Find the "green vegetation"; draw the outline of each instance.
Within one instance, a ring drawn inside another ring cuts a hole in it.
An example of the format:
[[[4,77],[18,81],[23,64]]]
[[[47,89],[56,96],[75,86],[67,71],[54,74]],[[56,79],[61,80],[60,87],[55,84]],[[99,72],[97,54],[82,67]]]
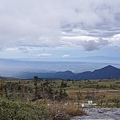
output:
[[[46,120],[47,116],[46,108],[43,106],[39,106],[39,107],[32,105],[24,103],[16,102],[14,102],[6,100],[0,100],[0,116],[1,120]]]
[[[96,103],[96,106],[91,106],[87,105],[84,107],[115,107],[119,108],[120,106],[120,81],[119,79],[107,80],[82,80],[78,81],[70,80],[46,80],[39,78],[35,75],[34,80],[4,79],[0,79],[0,116],[1,120],[54,120],[69,120],[71,116],[83,115],[86,113],[82,110],[81,105],[81,103],[87,103],[88,100],[93,100],[93,103]]]

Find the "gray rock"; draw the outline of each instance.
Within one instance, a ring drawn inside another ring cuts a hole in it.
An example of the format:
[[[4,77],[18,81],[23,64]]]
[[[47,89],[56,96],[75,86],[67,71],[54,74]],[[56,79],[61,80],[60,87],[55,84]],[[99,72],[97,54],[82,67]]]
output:
[[[84,108],[83,110],[89,115],[85,116],[77,116],[70,119],[72,120],[120,120],[120,108]]]

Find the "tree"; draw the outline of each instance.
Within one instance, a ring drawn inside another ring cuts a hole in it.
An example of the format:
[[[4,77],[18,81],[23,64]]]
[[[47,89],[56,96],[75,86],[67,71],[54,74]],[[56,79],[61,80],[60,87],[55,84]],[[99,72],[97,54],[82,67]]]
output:
[[[35,90],[35,99],[38,99],[38,76],[34,76],[34,80]]]

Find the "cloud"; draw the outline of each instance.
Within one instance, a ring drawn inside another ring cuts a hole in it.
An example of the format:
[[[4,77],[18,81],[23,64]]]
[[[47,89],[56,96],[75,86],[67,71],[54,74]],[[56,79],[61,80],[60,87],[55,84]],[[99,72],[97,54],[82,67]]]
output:
[[[52,56],[52,54],[44,53],[40,53],[42,54],[37,54],[36,57],[48,57]]]
[[[25,47],[20,47],[17,49],[25,53],[29,54],[29,50]]]
[[[70,55],[68,54],[66,54],[61,57],[66,58],[70,57]]]
[[[66,42],[63,44],[68,43],[69,43],[69,46],[74,46],[79,47],[80,46],[84,48],[84,50],[89,51],[99,50],[101,47],[109,45],[110,43],[108,39],[104,39],[95,37],[87,36],[78,36],[70,37],[66,36],[68,37],[62,37],[63,41],[64,42]]]
[[[83,41],[82,43],[82,47],[87,51],[92,51],[100,49],[100,47],[104,46],[109,44],[110,43],[106,40],[99,39],[98,41],[91,40],[89,41]]]
[[[71,0],[67,1],[63,0],[49,0],[51,1],[45,0],[17,0],[19,1],[13,0],[1,0],[0,3],[0,48],[2,49],[14,47],[17,47],[24,52],[27,53],[30,51],[25,48],[28,47],[64,47],[66,46],[73,47],[77,46],[82,47],[86,50],[89,51],[97,50],[104,46],[106,46],[110,43],[114,45],[120,41],[119,39],[114,39],[116,34],[120,34],[120,21],[119,23],[120,17],[119,18],[120,10],[120,0],[111,1],[109,0],[83,0],[85,1],[79,0],[74,0],[76,1]],[[23,49],[22,46],[26,46]]]
[[[108,38],[110,41],[112,45],[120,47],[120,34],[116,34],[114,35],[110,38]]]

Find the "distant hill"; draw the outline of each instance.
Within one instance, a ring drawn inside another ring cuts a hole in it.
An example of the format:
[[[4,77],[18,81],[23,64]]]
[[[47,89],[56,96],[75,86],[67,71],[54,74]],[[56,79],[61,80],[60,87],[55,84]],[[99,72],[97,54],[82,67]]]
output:
[[[39,73],[44,77],[47,76],[57,76],[59,77],[61,73],[57,71],[70,71],[68,72],[72,71],[74,75],[74,73],[79,73],[87,71],[92,71],[96,69],[102,68],[110,64],[116,67],[120,68],[120,63],[109,63],[90,62],[86,62],[83,60],[82,62],[78,61],[74,62],[70,61],[42,61],[42,59],[41,59],[38,61],[33,61],[30,59],[26,59],[29,61],[27,61],[23,59],[8,59],[0,58],[0,76],[11,77],[19,76],[24,75],[27,77],[27,76],[31,78],[33,74]],[[61,75],[64,78],[72,78],[71,75],[73,76],[75,76],[70,73],[62,72],[65,74],[70,74],[70,76],[68,75]],[[52,73],[58,72],[57,74],[57,75]],[[44,75],[43,73],[48,73]],[[91,60],[93,58],[92,56]],[[53,74],[50,74],[51,73]]]
[[[1,77],[0,75],[0,79],[3,79],[2,75]]]
[[[28,72],[22,73],[16,76],[16,77],[21,78],[33,78],[33,76],[37,76],[41,78],[53,78],[68,79],[80,80],[85,79],[105,79],[112,78],[110,79],[116,78],[120,78],[120,69],[117,68],[110,65],[107,66],[103,68],[99,69],[98,69],[92,72],[90,71],[88,71],[80,73],[74,73],[70,71],[61,72],[45,73],[30,73]]]
[[[90,72],[86,72],[80,73],[78,74],[73,77],[75,79],[101,79],[116,78],[120,78],[120,69],[114,67],[110,65],[108,66],[107,66],[103,68],[96,70],[92,72],[88,71]]]

